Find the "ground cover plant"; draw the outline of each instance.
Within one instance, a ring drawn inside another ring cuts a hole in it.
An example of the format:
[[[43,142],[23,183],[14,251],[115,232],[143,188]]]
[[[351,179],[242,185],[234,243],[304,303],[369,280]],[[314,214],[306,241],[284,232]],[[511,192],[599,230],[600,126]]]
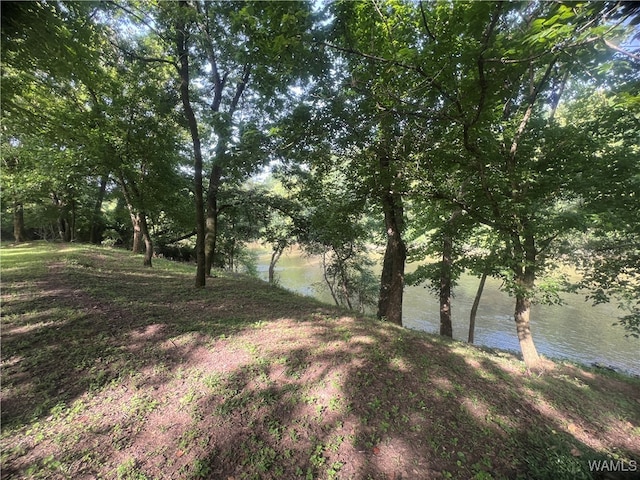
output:
[[[2,247],[2,478],[236,479],[289,478],[327,479],[532,478],[612,478],[594,471],[595,462],[609,461],[632,479],[640,459],[640,380],[569,364],[548,363],[545,372],[531,373],[512,354],[473,347],[345,312],[245,276],[217,272],[204,289],[193,289],[193,266],[156,259],[152,269],[142,267],[139,258],[125,251],[72,244],[33,243]]]

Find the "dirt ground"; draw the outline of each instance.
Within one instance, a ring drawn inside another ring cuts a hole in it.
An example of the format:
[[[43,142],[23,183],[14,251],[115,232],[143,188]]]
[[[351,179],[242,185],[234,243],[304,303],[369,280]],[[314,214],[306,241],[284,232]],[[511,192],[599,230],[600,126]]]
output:
[[[247,277],[221,273],[202,290],[193,289],[191,267],[158,260],[154,269],[143,269],[140,258],[120,251],[78,246],[72,248],[32,246],[19,249],[3,248],[2,337],[2,478],[255,479],[307,478],[348,479],[635,478],[634,464],[640,470],[640,382],[636,379],[567,364],[549,363],[545,372],[533,374],[511,353],[489,351],[350,314]],[[590,461],[614,461],[626,471],[620,478],[590,470]]]

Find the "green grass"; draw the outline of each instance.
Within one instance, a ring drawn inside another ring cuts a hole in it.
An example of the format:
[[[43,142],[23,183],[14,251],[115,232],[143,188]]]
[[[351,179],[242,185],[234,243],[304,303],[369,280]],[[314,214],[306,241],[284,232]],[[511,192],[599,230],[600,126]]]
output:
[[[529,374],[512,354],[485,350],[350,314],[247,277],[217,272],[204,289],[193,288],[194,267],[155,259],[153,269],[143,268],[141,258],[124,251],[81,245],[35,243],[1,248],[2,276],[2,478],[273,478],[519,478],[600,478],[589,470],[589,460],[617,460],[629,468],[640,463],[640,380],[569,364],[556,364],[542,375]]]

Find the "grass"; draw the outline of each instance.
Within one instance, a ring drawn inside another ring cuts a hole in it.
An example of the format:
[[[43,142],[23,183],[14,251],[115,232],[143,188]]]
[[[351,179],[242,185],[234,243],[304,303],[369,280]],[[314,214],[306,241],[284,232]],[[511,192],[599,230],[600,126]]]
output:
[[[141,258],[124,251],[79,245],[35,243],[2,247],[2,413],[1,456],[2,478],[96,478],[139,479],[256,478],[360,479],[375,478],[537,479],[612,478],[589,470],[594,461],[610,460],[632,478],[640,464],[640,380],[571,364],[551,363],[543,374],[532,374],[510,353],[489,351],[350,314],[247,277],[218,272],[204,290],[193,288],[193,266],[157,259],[152,270],[143,268]]]

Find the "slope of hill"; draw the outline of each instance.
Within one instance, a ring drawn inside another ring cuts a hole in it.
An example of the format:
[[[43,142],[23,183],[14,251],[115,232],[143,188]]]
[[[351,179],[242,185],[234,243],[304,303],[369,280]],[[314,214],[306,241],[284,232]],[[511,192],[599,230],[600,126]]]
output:
[[[143,268],[141,258],[119,250],[76,245],[36,243],[2,247],[2,478],[240,479],[245,478],[361,479],[633,478],[640,470],[640,380],[572,365],[549,363],[546,372],[530,373],[512,354],[488,351],[351,314],[245,276],[219,273],[200,291],[193,287],[193,266],[156,259],[154,269]]]

